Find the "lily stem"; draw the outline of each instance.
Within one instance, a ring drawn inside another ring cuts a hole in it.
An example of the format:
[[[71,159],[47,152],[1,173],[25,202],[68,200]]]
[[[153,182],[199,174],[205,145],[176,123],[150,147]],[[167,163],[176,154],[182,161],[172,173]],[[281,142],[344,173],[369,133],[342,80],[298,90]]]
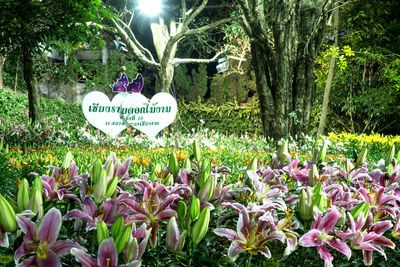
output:
[[[251,265],[252,254],[251,253],[247,261],[247,267],[250,267]]]

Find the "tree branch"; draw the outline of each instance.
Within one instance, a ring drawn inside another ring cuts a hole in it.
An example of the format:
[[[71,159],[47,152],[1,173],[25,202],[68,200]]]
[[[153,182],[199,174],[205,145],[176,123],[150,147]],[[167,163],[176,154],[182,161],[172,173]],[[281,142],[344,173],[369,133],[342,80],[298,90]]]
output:
[[[193,12],[195,7],[196,7],[199,2],[199,0],[196,0],[196,1],[193,5],[191,9],[190,9],[186,12],[186,16],[188,16]]]
[[[179,64],[196,63],[211,63],[218,59],[222,54],[226,53],[226,51],[219,51],[214,57],[210,59],[202,59],[184,58],[185,59],[178,58],[174,58],[172,62],[173,65]]]
[[[151,68],[157,68],[161,65],[159,63],[155,62],[153,58],[150,59],[145,56],[135,42],[130,38],[129,37],[128,33],[124,30],[122,26],[114,20],[110,20],[114,25],[119,33],[132,49],[134,53],[142,64],[146,65]],[[120,21],[120,22],[124,23],[121,21]]]
[[[181,0],[182,6],[182,18],[184,22],[186,19],[187,13],[186,15],[187,10],[186,5],[186,0]]]
[[[137,40],[135,35],[132,31],[129,26],[124,23],[124,21],[120,20],[119,21],[126,30],[127,30],[128,36],[130,36],[133,42],[141,51],[145,52],[151,61],[155,62],[154,58],[150,51],[141,45],[141,43]]]
[[[211,29],[216,28],[221,25],[225,24],[233,20],[235,18],[226,18],[224,19],[223,19],[214,23],[209,24],[205,26],[195,29],[187,30],[184,34],[184,36],[192,35],[201,33]]]

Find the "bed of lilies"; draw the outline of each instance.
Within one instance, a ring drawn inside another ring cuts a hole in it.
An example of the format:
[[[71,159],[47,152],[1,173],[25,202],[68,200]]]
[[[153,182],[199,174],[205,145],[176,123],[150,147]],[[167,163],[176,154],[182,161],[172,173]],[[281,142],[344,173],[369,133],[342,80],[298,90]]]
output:
[[[327,143],[322,143],[313,160],[303,161],[289,153],[287,141],[283,143],[269,162],[261,161],[255,155],[247,166],[238,170],[212,162],[202,154],[199,143],[194,139],[191,156],[179,161],[175,153],[170,154],[166,164],[153,161],[151,169],[146,169],[140,175],[131,171],[133,156],[121,161],[113,152],[104,160],[99,159],[83,167],[78,167],[70,151],[66,154],[61,166],[50,166],[47,173],[32,173],[35,177],[30,184],[26,178],[18,181],[15,199],[0,198],[0,252],[14,256],[5,266],[101,266],[246,266],[333,266],[385,264],[385,262],[398,263],[395,253],[397,240],[400,236],[400,191],[398,183],[400,176],[400,153],[396,154],[394,144],[385,157],[375,164],[366,162],[367,149],[363,150],[354,161],[347,159],[329,162],[326,157]]]

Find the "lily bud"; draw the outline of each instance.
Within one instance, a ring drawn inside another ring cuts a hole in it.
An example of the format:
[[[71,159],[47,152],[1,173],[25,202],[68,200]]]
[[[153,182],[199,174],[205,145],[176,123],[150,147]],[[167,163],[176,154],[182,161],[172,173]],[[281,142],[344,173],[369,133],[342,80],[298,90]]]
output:
[[[34,213],[38,215],[38,219],[40,220],[43,217],[44,213],[43,204],[42,191],[38,188],[37,187],[32,189],[29,205],[29,209]]]
[[[351,163],[350,159],[346,159],[345,162],[345,167],[344,165],[346,173],[349,174],[351,170]]]
[[[313,164],[311,170],[309,170],[309,184],[310,186],[314,186],[316,181],[319,181],[319,172],[317,168],[316,164]]]
[[[311,203],[311,191],[309,187],[307,188],[307,192],[303,189],[302,191],[301,189],[301,194],[300,199],[298,203],[299,213],[300,217],[304,220],[309,220],[313,218],[313,213]]]
[[[23,211],[29,208],[29,185],[28,181],[24,178],[20,183],[17,195],[17,203],[18,211]]]
[[[120,232],[116,239],[115,244],[117,251],[118,254],[122,253],[126,247],[130,239],[130,238],[132,231],[132,225],[129,225],[125,227],[122,232]]]
[[[323,194],[318,196],[317,196],[313,202],[312,205],[313,207],[317,207],[322,213],[327,207],[327,197]]]
[[[185,240],[186,235],[186,231],[184,231],[181,235],[178,227],[175,217],[171,217],[169,220],[167,227],[166,235],[166,239],[167,247],[172,251],[177,252],[179,253],[183,248]]]
[[[393,144],[390,149],[387,153],[385,160],[385,165],[388,166],[390,164],[394,157],[395,153],[395,145]]]
[[[114,239],[115,240],[122,230],[123,228],[123,218],[122,216],[118,218],[114,221],[114,222],[111,227],[111,235]]]
[[[189,215],[192,220],[195,221],[198,217],[200,213],[200,200],[194,195],[192,195],[189,207]]]
[[[367,148],[364,148],[359,155],[356,162],[356,166],[358,167],[363,163],[365,162],[368,150]]]
[[[0,194],[0,224],[3,229],[8,232],[12,232],[16,231],[17,227],[16,222],[16,217],[14,209],[12,207],[8,201]]]
[[[326,157],[327,150],[328,144],[324,139],[324,141],[322,147],[319,151],[318,153],[317,162],[320,163],[325,161]]]
[[[36,176],[34,180],[32,185],[31,192],[32,192],[35,188],[40,189],[38,190],[42,192],[43,190],[43,186],[42,181],[40,176]]]
[[[186,158],[184,162],[184,167],[183,168],[189,171],[191,170],[191,162],[189,158]]]
[[[195,159],[198,163],[200,161],[201,157],[201,152],[200,147],[196,138],[193,143],[193,151],[194,161]]]
[[[105,222],[104,221],[100,221],[97,225],[97,231],[96,229],[97,235],[97,242],[99,246],[103,240],[109,238],[109,233],[108,228]]]
[[[179,171],[179,165],[175,154],[173,152],[170,156],[169,161],[169,167],[168,165],[171,175],[172,173],[173,177],[176,177]]]
[[[322,192],[323,185],[322,183],[318,183],[316,187],[314,188],[312,196],[312,210],[315,206],[316,207],[322,212],[327,208],[327,198],[325,194],[325,193]]]
[[[360,214],[363,213],[365,220],[367,217],[369,212],[370,206],[368,202],[361,202],[352,209],[350,213],[354,219],[356,221]]]
[[[205,183],[200,189],[198,194],[200,201],[209,201],[213,193],[214,179],[214,177],[212,176],[210,176]]]
[[[210,217],[210,211],[209,207],[205,207],[201,212],[198,219],[195,223],[192,229],[192,240],[195,246],[199,244],[206,234],[208,230],[209,223]]]
[[[106,199],[112,196],[115,192],[118,182],[119,181],[118,176],[114,176],[112,180],[108,183],[106,192],[104,198]]]
[[[172,174],[168,174],[166,178],[164,179],[163,184],[167,186],[172,186],[174,183],[174,176]]]
[[[186,218],[187,211],[187,207],[185,202],[181,201],[178,202],[178,208],[177,210],[178,218],[181,222],[182,221]]]
[[[93,195],[94,197],[94,201],[98,204],[99,204],[103,201],[106,191],[107,183],[107,179],[106,172],[103,168],[100,177],[97,181],[94,186],[94,191]]]
[[[106,174],[107,180],[112,179],[114,174],[114,165],[112,160],[110,160],[108,166],[106,166]]]
[[[389,177],[392,176],[393,172],[394,174],[394,168],[392,164],[389,164],[388,166],[387,164],[386,171]]]
[[[258,163],[257,157],[255,156],[250,162],[248,166],[247,165],[247,170],[250,170],[255,172],[257,171]]]
[[[339,227],[343,227],[345,225],[347,216],[346,213],[346,211],[344,210],[340,210],[340,214],[341,216],[337,222],[336,226],[337,225]]]
[[[398,161],[396,162],[400,162],[400,149],[396,154],[395,159]]]
[[[69,169],[72,163],[72,154],[69,150],[68,153],[67,153],[62,165],[62,168],[66,170],[67,169]]]
[[[199,182],[198,182],[200,187],[202,187],[207,180],[209,176],[211,173],[211,165],[209,160],[205,159],[201,164],[200,172],[201,170],[200,177]]]
[[[97,184],[95,183],[100,179],[102,170],[103,170],[102,164],[100,160],[97,160],[92,167],[91,177],[93,184]]]
[[[283,143],[278,150],[277,155],[277,157],[280,163],[282,163],[286,161],[288,152],[288,141],[286,140],[284,140]]]

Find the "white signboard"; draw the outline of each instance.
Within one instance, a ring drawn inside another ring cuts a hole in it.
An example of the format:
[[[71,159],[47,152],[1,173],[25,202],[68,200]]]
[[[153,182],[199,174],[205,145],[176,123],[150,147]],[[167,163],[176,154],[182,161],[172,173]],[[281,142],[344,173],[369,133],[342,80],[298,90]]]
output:
[[[154,137],[163,129],[172,123],[175,118],[177,111],[177,104],[175,99],[169,93],[158,93],[152,97],[151,102],[147,98],[140,94],[130,94],[123,100],[122,107],[123,116],[127,123],[133,127],[141,131],[150,137]]]
[[[150,137],[154,137],[163,129],[172,123],[176,116],[177,112],[177,104],[175,98],[167,93],[159,93],[153,96],[150,101],[144,96],[140,92],[143,86],[143,78],[140,73],[131,83],[123,72],[119,81],[110,86],[113,92],[121,92],[114,96],[111,102],[107,96],[103,93],[98,91],[91,92],[84,97],[82,105],[83,113],[89,123],[103,132],[113,138],[117,137],[119,133],[129,126],[131,126],[141,131]]]
[[[109,98],[103,93],[98,91],[93,91],[85,96],[82,103],[82,107],[84,115],[88,122],[95,127],[111,137],[111,138],[115,138],[122,131],[129,126],[123,120],[120,115],[122,111],[121,106],[125,96],[121,93],[114,96],[113,100],[110,102]]]

